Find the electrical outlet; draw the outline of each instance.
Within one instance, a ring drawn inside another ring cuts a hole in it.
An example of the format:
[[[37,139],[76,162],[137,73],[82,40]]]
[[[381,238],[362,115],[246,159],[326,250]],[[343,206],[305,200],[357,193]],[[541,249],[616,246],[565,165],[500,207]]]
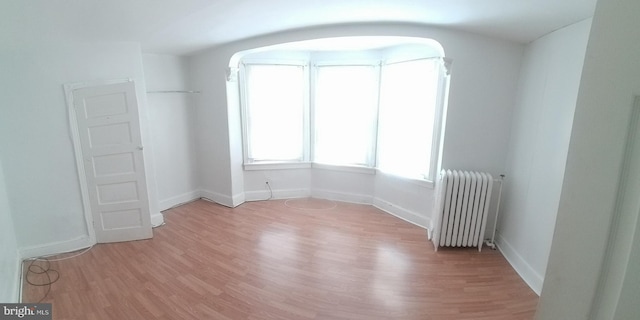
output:
[[[273,191],[268,180],[265,180],[265,185],[269,192],[269,197],[266,199],[269,200],[273,198]]]

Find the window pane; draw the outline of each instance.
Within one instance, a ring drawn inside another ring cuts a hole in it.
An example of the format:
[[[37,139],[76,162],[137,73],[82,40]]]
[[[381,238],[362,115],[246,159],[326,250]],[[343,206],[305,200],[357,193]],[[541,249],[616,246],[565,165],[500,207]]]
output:
[[[322,66],[317,68],[314,114],[315,134],[314,161],[323,163],[349,165],[362,165],[373,166],[372,155],[375,132],[377,105],[377,83],[376,68],[372,66]]]
[[[247,84],[246,88],[247,108],[248,149],[248,158],[253,161],[262,160],[282,161],[291,160],[303,160],[305,87],[304,67],[287,65],[246,65]]]
[[[378,153],[379,168],[383,171],[402,176],[416,178],[428,178],[430,170],[434,120],[437,96],[438,80],[437,62],[433,60],[418,60],[383,66],[382,72],[380,105]]]

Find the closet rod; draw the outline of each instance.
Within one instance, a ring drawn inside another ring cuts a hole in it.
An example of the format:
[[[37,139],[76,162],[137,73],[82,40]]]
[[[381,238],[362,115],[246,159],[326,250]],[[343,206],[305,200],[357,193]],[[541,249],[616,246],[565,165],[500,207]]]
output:
[[[187,93],[198,94],[201,92],[199,91],[198,91],[180,90],[167,90],[163,91],[147,91],[147,93]]]

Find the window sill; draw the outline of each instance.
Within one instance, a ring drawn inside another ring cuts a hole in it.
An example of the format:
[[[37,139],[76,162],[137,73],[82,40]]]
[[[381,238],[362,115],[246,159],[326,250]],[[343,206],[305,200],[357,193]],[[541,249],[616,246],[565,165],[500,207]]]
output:
[[[302,169],[311,168],[311,162],[262,162],[260,163],[245,163],[243,166],[245,171],[270,170],[298,169]]]
[[[377,170],[375,168],[360,166],[338,165],[327,164],[321,163],[312,163],[312,168],[335,171],[357,173],[375,175]]]
[[[401,180],[401,181],[410,183],[424,188],[433,189],[435,188],[435,184],[434,181],[424,180],[426,179],[415,178],[400,176],[385,172],[378,169],[376,169],[377,173],[381,175],[381,176],[385,176],[390,178],[393,179]]]
[[[304,162],[277,162],[244,163],[243,167],[245,171],[274,170],[301,169],[313,168],[317,169],[335,171],[375,175],[377,170],[374,168],[360,166],[336,165],[320,163]]]

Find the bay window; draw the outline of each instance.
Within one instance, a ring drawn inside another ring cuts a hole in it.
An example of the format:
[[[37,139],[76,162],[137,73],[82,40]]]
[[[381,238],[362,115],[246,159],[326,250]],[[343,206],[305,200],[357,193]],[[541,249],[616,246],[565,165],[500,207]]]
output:
[[[252,164],[287,163],[317,163],[341,166],[374,168],[394,175],[423,180],[433,181],[437,154],[444,86],[447,84],[441,58],[426,58],[407,61],[386,63],[382,60],[365,64],[342,62],[338,64],[320,61],[309,61],[297,64],[277,63],[256,63],[245,61],[241,66],[241,99],[244,134],[245,168],[250,169]],[[313,63],[312,70],[307,70],[309,62]]]

